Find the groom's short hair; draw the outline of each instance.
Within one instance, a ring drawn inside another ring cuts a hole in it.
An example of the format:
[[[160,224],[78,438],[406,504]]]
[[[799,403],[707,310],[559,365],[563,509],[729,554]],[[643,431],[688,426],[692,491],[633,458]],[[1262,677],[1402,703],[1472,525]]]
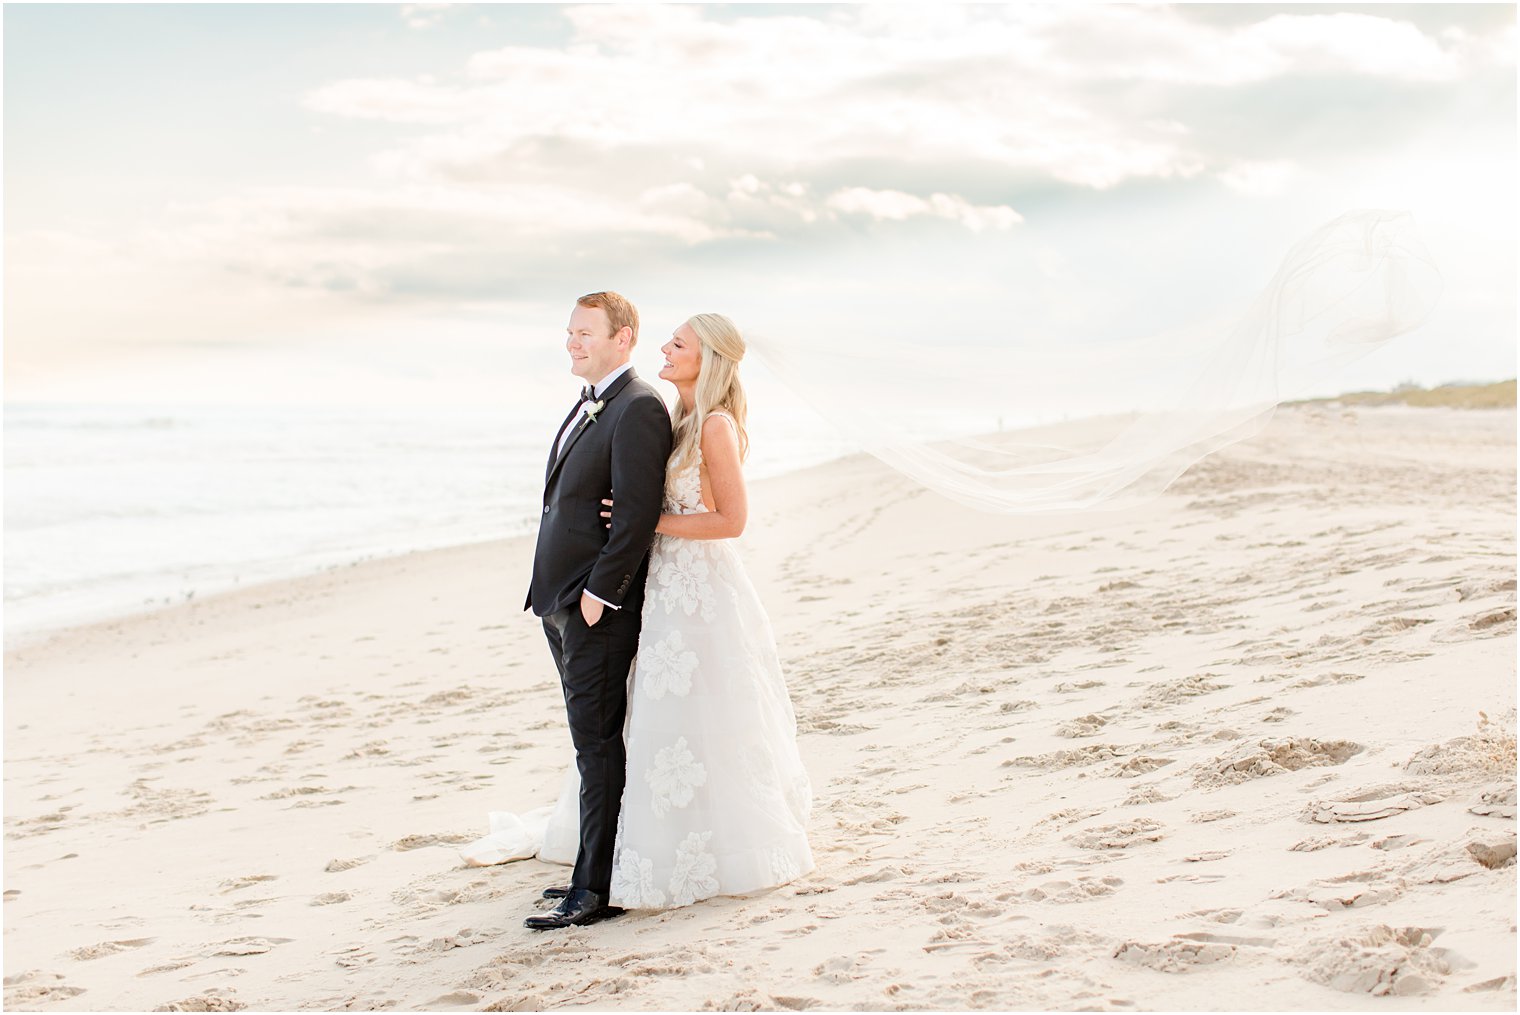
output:
[[[625,326],[631,329],[631,337],[630,346],[636,345],[638,336],[639,320],[637,311],[633,304],[617,292],[605,291],[585,295],[576,300],[579,306],[591,308],[602,308],[607,315],[614,335]]]

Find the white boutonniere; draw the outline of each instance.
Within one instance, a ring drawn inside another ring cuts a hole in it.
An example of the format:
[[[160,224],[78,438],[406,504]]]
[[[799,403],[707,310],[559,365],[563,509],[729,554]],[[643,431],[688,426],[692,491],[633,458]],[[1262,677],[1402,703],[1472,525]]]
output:
[[[602,410],[605,405],[605,400],[599,400],[588,405],[586,409],[586,415],[589,422],[595,422],[598,413]]]

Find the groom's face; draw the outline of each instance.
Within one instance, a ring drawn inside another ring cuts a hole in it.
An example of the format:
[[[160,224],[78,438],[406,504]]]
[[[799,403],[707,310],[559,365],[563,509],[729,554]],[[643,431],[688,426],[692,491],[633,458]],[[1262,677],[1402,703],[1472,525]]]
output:
[[[606,311],[602,308],[577,305],[573,311],[567,329],[566,347],[571,359],[571,373],[593,385],[627,360],[631,349],[626,334],[630,329],[621,329],[620,333],[614,335]]]

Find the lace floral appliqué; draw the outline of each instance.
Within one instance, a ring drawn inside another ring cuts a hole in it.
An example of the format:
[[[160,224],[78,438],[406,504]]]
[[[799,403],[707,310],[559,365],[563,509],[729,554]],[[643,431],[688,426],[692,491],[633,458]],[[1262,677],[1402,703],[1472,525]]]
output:
[[[769,855],[771,875],[774,881],[779,884],[785,884],[800,876],[801,870],[796,860],[789,851],[782,847],[778,846],[772,848]]]
[[[718,890],[718,882],[715,876],[717,866],[716,859],[707,847],[713,832],[690,832],[677,850],[670,886],[673,905],[687,905],[716,894]]]
[[[646,773],[646,779],[652,791],[651,810],[656,817],[664,816],[673,807],[685,807],[693,800],[695,788],[705,784],[707,777],[705,766],[697,761],[689,749],[685,737],[680,737],[673,746],[664,748],[656,753],[652,767]]]
[[[667,692],[678,697],[687,695],[691,689],[693,673],[697,666],[697,657],[693,652],[686,650],[680,630],[672,630],[667,636],[654,645],[647,656],[640,656],[638,676],[642,690],[649,698],[658,700],[664,697]]]
[[[625,848],[621,852],[612,874],[610,890],[612,895],[620,900],[625,905],[636,908],[643,907],[657,907],[663,905],[665,895],[653,885],[653,863],[651,859],[642,858],[634,850]]]
[[[694,540],[672,540],[666,542],[660,555],[652,567],[652,577],[660,586],[659,597],[668,615],[679,609],[689,616],[699,612],[704,620],[712,620],[716,613],[713,588],[710,581],[710,566]]]

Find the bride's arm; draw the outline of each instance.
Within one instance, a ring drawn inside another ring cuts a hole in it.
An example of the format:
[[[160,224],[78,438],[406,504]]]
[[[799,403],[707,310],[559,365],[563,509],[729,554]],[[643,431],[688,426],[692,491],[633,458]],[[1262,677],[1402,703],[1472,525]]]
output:
[[[706,466],[714,508],[707,512],[688,514],[662,514],[655,532],[670,536],[688,539],[720,539],[736,537],[742,533],[747,519],[747,496],[742,474],[740,453],[737,435],[730,421],[722,416],[712,415],[705,420],[701,437],[702,458]]]

